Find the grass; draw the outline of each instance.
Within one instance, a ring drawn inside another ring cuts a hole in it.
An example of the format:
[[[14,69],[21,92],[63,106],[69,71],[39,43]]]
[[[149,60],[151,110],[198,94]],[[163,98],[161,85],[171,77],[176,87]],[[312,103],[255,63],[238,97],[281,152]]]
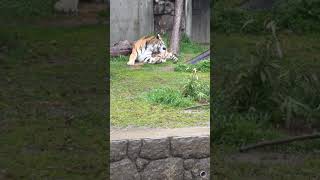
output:
[[[202,60],[195,64],[178,63],[175,67],[174,69],[175,71],[192,72],[195,67],[197,70],[197,72],[210,72],[210,60]]]
[[[0,31],[3,49],[0,53],[0,74],[1,78],[0,83],[0,178],[11,179],[104,179],[108,177],[107,172],[108,166],[106,161],[108,152],[108,147],[106,139],[106,130],[105,108],[106,96],[104,79],[106,70],[105,63],[106,56],[105,51],[107,29],[104,25],[71,27],[45,27],[35,24],[29,23],[25,24],[3,26]]]
[[[171,61],[161,64],[154,65],[146,64],[138,68],[131,68],[126,65],[128,57],[124,57],[111,58],[110,68],[111,78],[111,125],[115,127],[167,127],[171,128],[176,127],[201,126],[206,126],[209,121],[209,108],[199,113],[192,113],[184,111],[182,107],[175,107],[191,102],[187,99],[182,97],[176,92],[182,90],[183,86],[187,81],[190,75],[188,72],[175,72],[174,69],[175,65]],[[206,50],[207,46],[203,46],[192,43],[185,39],[183,39],[181,46],[180,62],[184,62]],[[166,104],[161,104],[148,101],[145,97],[146,94],[153,92],[152,97],[156,101],[163,97],[163,90],[158,90],[164,87],[169,87],[173,92],[173,96],[167,100]],[[198,73],[200,79],[208,83],[210,78],[208,71]],[[167,106],[168,102],[172,104],[178,103],[174,106]],[[175,102],[170,102],[173,98]],[[194,105],[197,102],[193,101]]]
[[[166,87],[168,88],[161,88],[152,90],[148,93],[146,97],[147,99],[148,100],[153,103],[160,104],[168,105],[174,107],[184,107],[191,106],[193,103],[191,99],[187,98],[184,97],[179,90],[173,89]]]
[[[215,170],[212,172],[213,178],[218,179],[222,179],[257,180],[255,179],[267,180],[271,179],[278,180],[287,180],[294,179],[292,180],[311,179],[319,179],[320,175],[318,170],[320,162],[318,153],[303,153],[299,152],[291,153],[276,152],[268,150],[256,152],[246,153],[241,154],[225,147],[222,148],[217,146],[212,150],[215,155],[213,158]]]

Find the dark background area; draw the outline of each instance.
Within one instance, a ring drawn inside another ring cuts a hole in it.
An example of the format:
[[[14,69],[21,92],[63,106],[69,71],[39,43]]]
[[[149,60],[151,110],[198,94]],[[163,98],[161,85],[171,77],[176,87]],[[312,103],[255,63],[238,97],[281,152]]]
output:
[[[53,7],[54,1],[31,0],[29,1],[19,0],[1,1],[0,3],[0,97],[0,179],[106,179],[108,175],[108,130],[107,83],[106,78],[108,68],[106,62],[108,55],[106,49],[109,31],[107,24],[108,18],[108,6],[104,4],[97,4],[93,3],[80,7],[78,16],[54,12]]]
[[[213,163],[215,177],[219,179],[236,179],[240,178],[247,179],[306,179],[319,178],[319,153],[320,143],[318,139],[266,147],[250,151],[246,153],[239,153],[239,148],[246,145],[263,141],[314,133],[319,132],[320,98],[319,94],[320,86],[319,80],[320,76],[320,49],[319,42],[320,2],[297,0],[288,1],[282,0],[267,1],[261,0],[230,0],[226,1],[216,0],[213,4],[213,10],[211,22],[211,31],[213,51],[212,88],[212,104],[213,112],[211,116],[212,122],[211,135],[212,139]]]

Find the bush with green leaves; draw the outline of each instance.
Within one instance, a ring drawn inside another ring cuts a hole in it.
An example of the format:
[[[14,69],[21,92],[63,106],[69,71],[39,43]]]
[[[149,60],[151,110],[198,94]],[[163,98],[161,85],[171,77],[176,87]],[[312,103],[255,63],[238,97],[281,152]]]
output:
[[[272,114],[272,121],[277,124],[281,124],[289,129],[296,119],[311,124],[315,124],[315,122],[320,116],[320,81],[316,71],[306,71],[297,67],[285,66],[285,60],[278,58],[275,54],[275,50],[271,48],[273,46],[272,42],[267,40],[257,47],[257,52],[252,53],[251,62],[248,64],[239,64],[238,69],[234,71],[236,73],[229,75],[233,77],[234,81],[232,82],[226,83],[226,94],[228,94],[228,98],[226,98],[227,106],[237,112],[248,112],[253,110],[259,112],[264,112]]]
[[[316,31],[316,32],[320,30],[320,1],[318,0],[281,0],[277,5],[275,9],[275,18],[280,27],[293,30],[294,31]]]

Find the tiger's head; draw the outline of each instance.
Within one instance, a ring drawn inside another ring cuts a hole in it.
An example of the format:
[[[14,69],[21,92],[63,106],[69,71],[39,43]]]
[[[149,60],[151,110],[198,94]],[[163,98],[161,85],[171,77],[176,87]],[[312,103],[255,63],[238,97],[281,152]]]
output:
[[[157,34],[156,38],[158,39],[158,49],[159,53],[163,53],[167,51],[167,48],[163,40],[160,35],[161,34]]]

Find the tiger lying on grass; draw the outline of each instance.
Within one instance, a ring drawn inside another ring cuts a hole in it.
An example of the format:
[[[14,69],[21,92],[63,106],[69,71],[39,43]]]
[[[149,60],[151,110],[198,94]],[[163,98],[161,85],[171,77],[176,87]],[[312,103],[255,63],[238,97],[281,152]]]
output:
[[[179,59],[172,53],[168,51],[164,42],[160,36],[159,34],[156,36],[145,36],[140,39],[133,44],[132,52],[128,61],[127,65],[134,65],[136,61],[144,63],[149,63],[154,64],[159,63],[166,62],[167,59],[171,59],[175,62]]]

